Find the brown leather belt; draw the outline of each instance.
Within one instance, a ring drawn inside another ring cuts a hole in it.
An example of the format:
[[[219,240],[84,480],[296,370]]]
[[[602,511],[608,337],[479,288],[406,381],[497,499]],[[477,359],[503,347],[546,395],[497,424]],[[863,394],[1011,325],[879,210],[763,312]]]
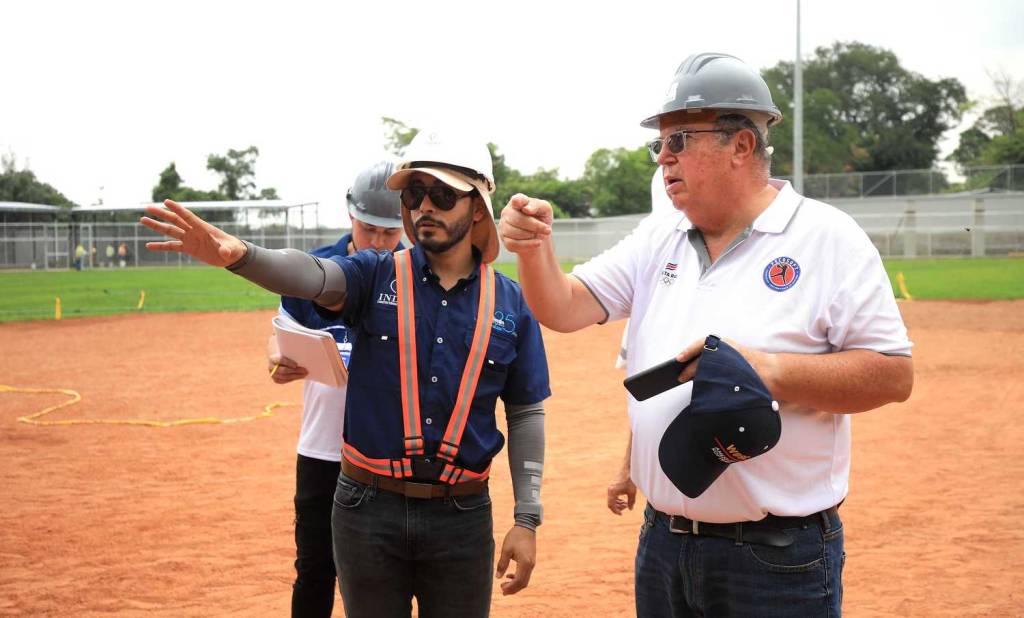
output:
[[[439,498],[449,496],[457,496],[476,495],[485,492],[488,486],[487,479],[466,481],[452,485],[441,483],[427,483],[401,480],[386,476],[376,474],[354,465],[347,460],[343,458],[341,464],[341,470],[347,476],[358,482],[368,485],[374,485],[380,489],[413,498],[424,499]]]

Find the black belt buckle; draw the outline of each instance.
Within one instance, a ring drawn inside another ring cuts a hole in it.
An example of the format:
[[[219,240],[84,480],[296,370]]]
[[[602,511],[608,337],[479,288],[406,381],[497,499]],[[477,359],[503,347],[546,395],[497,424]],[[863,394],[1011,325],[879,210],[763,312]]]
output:
[[[700,535],[700,527],[698,521],[692,520],[679,516],[669,516],[669,532],[677,534],[689,534]]]
[[[411,458],[412,477],[419,480],[436,481],[440,476],[444,464],[443,460],[432,456],[415,456]]]

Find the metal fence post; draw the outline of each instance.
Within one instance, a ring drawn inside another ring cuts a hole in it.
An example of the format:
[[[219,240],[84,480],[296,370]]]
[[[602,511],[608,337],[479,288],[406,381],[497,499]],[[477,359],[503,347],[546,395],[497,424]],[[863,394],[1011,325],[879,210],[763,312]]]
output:
[[[916,213],[913,200],[907,200],[904,218],[904,237],[903,256],[906,258],[912,258],[917,257],[916,245],[917,243],[916,218]]]
[[[972,227],[970,228],[971,248],[971,253],[972,257],[983,257],[986,252],[985,223],[985,218],[984,199],[978,198],[973,201],[973,206]]]

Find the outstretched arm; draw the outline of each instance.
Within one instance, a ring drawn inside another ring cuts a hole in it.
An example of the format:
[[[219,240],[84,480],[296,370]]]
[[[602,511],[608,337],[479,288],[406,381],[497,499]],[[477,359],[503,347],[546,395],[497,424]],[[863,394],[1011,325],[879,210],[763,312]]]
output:
[[[246,247],[241,240],[206,222],[186,208],[172,200],[164,200],[165,210],[156,206],[146,206],[146,212],[152,217],[141,217],[140,223],[159,233],[171,238],[172,240],[147,242],[146,248],[155,251],[167,251],[183,253],[212,266],[226,267],[242,258],[246,252]]]
[[[303,298],[332,309],[339,309],[345,298],[346,280],[340,266],[329,260],[322,260],[295,249],[267,250],[237,238],[206,222],[186,208],[171,200],[165,200],[166,209],[150,205],[145,212],[162,220],[142,216],[140,223],[173,240],[147,242],[146,247],[151,250],[183,253],[212,266],[224,267],[275,294]]]

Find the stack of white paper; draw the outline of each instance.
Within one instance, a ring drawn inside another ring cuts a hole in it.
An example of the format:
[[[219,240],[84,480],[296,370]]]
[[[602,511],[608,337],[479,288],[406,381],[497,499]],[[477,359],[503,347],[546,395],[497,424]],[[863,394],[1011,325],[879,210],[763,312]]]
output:
[[[307,378],[330,386],[338,387],[347,384],[348,373],[339,353],[335,339],[329,332],[309,329],[282,315],[277,315],[272,320],[274,330],[281,356],[289,358],[308,371]]]

